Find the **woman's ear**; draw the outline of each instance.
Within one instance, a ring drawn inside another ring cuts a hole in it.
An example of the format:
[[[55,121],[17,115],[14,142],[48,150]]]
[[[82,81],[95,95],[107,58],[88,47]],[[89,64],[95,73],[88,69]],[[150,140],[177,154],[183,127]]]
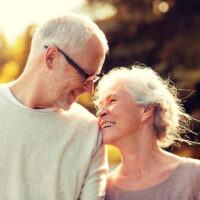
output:
[[[147,105],[145,106],[144,106],[142,118],[142,122],[145,122],[151,118],[154,114],[155,107],[151,105]]]
[[[53,63],[55,62],[53,62],[58,53],[58,52],[57,48],[53,46],[49,46],[46,51],[45,56],[45,62],[48,69],[52,69],[53,67]]]

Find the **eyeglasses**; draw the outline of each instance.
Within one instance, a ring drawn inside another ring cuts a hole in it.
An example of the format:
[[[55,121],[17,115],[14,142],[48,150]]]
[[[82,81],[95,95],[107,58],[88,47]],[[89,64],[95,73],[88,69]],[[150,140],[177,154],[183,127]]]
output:
[[[88,80],[90,76],[93,76],[88,74],[84,71],[84,70],[69,57],[65,52],[56,46],[55,46],[59,51],[60,52],[62,53],[69,64],[73,67],[81,74],[85,77],[85,80],[84,81],[90,80]],[[103,75],[102,74],[98,74],[90,81],[93,81],[93,83],[97,82]],[[43,46],[47,49],[49,46],[47,45]]]

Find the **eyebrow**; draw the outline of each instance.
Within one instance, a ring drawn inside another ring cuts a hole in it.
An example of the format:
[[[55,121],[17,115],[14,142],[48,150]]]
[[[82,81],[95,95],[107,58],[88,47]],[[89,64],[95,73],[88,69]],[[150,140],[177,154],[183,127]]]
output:
[[[109,95],[105,98],[97,103],[99,104],[97,105],[102,105],[103,104],[103,100],[107,100],[113,96],[115,97],[119,97],[118,96],[114,94],[111,94]]]

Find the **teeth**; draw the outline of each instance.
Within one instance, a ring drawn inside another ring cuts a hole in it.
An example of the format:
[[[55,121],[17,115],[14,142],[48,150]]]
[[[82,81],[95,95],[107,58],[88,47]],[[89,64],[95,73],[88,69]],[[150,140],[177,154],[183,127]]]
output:
[[[102,128],[110,127],[114,125],[116,123],[112,122],[106,122],[102,124]]]

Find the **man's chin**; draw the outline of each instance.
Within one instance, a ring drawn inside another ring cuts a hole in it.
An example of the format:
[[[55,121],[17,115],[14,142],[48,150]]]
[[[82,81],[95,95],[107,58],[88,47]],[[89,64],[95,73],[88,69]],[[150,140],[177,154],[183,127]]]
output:
[[[65,111],[68,111],[71,107],[74,102],[70,103],[68,102],[67,104],[59,106],[61,107],[59,108]]]
[[[60,108],[63,109],[64,111],[68,111],[71,107],[72,104],[69,104],[71,105],[67,105],[66,107]]]
[[[61,109],[67,111],[71,108],[72,104],[76,102],[77,99],[73,98],[67,98],[67,100],[60,101],[55,104],[54,106],[56,110],[60,110]]]
[[[52,109],[57,111],[60,110],[68,111],[71,107],[73,103],[69,103],[67,104],[63,105],[65,104],[59,105],[55,105]]]

